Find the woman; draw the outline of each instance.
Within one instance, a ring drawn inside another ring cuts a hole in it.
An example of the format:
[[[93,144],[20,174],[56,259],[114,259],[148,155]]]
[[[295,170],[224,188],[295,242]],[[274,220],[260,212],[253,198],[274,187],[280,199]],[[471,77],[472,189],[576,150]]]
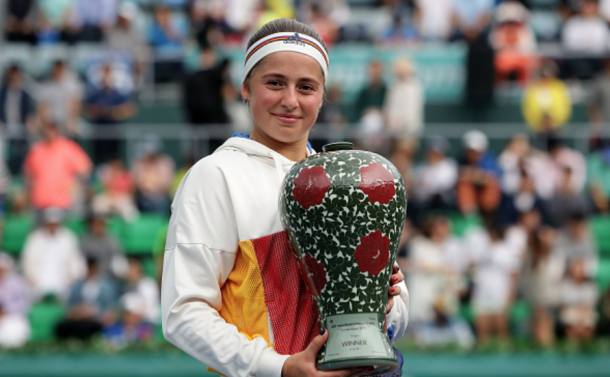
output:
[[[162,303],[164,335],[168,340],[218,372],[228,376],[348,376],[366,372],[353,369],[321,372],[315,368],[315,356],[328,337],[327,331],[318,329],[315,307],[302,279],[278,215],[278,193],[283,177],[295,162],[313,153],[306,140],[323,103],[328,69],[328,53],[323,41],[313,29],[294,20],[282,19],[270,22],[255,33],[249,42],[241,92],[250,109],[253,126],[251,136],[235,135],[211,155],[199,161],[184,177],[174,200],[167,238],[163,272]],[[386,324],[392,330],[393,340],[401,336],[406,328],[408,295],[401,272],[393,275]]]

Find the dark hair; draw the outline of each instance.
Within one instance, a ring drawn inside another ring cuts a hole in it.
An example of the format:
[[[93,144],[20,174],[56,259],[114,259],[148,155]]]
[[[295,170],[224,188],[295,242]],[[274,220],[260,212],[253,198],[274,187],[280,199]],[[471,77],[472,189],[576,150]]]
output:
[[[296,20],[288,18],[281,18],[269,22],[256,31],[249,40],[246,49],[248,49],[259,40],[270,35],[282,32],[291,32],[303,34],[313,38],[321,44],[328,55],[328,48],[325,42],[318,32],[309,26]],[[249,76],[256,66],[256,64],[250,72]]]

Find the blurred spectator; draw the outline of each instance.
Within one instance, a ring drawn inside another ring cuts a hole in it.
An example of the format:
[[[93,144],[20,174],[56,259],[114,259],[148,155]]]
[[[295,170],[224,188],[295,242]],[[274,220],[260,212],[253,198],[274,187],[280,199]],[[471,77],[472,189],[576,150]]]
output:
[[[104,190],[93,198],[91,205],[92,209],[95,213],[109,215],[119,215],[126,221],[132,221],[136,219],[139,213],[135,204],[135,184],[130,172],[123,167],[123,162],[119,159],[111,159],[108,163],[104,165],[99,169],[98,178]]]
[[[146,320],[146,305],[145,301],[141,296],[134,292],[130,292],[121,297],[120,302],[122,309],[122,315],[119,321],[104,330],[103,334],[110,343],[118,347],[122,347],[129,344],[136,344],[150,340],[154,334],[154,325]]]
[[[95,260],[100,274],[117,278],[125,276],[128,270],[127,261],[116,237],[109,233],[107,227],[107,216],[96,213],[94,213],[88,217],[88,230],[80,241],[80,249],[84,257],[88,260]]]
[[[72,7],[74,0],[37,0],[39,10],[38,21],[38,44],[50,44],[69,40],[68,26]]]
[[[496,76],[499,81],[503,81],[512,79],[517,80],[522,84],[529,82],[537,65],[537,58],[536,53],[537,47],[535,34],[528,25],[529,17],[529,11],[520,3],[516,1],[505,1],[495,10],[495,23],[490,36],[492,46],[495,50],[495,62]]]
[[[4,27],[5,39],[9,42],[24,42],[32,44],[36,44],[36,24],[35,20],[37,11],[36,8],[36,0],[8,0],[6,3],[6,22]]]
[[[593,336],[598,318],[596,307],[599,293],[595,284],[590,281],[586,272],[585,262],[579,259],[574,259],[569,263],[567,276],[560,285],[560,319],[565,331],[567,337],[570,341],[581,343],[588,340]]]
[[[329,48],[337,41],[339,30],[338,26],[329,13],[325,12],[323,8],[322,2],[311,2],[310,7],[310,13],[306,23],[317,31]]]
[[[561,126],[569,120],[572,110],[572,103],[567,86],[560,79],[556,78],[558,71],[556,64],[551,61],[545,61],[541,67],[539,79],[531,83],[525,90],[522,101],[522,112],[525,119],[530,128],[536,132],[550,133]]]
[[[423,40],[428,41],[447,41],[453,32],[452,26],[453,0],[437,0],[433,1],[425,0],[415,0],[415,11],[414,20],[416,25]]]
[[[135,181],[136,193],[136,202],[138,207],[142,212],[164,214],[168,211],[169,205],[169,193],[172,185],[175,172],[175,168],[173,160],[167,155],[162,153],[162,149],[161,141],[156,137],[151,136],[143,143],[141,156],[135,160],[132,166],[132,175]]]
[[[128,272],[126,276],[126,284],[125,291],[135,293],[140,297],[143,302],[143,306],[141,313],[145,321],[152,323],[158,323],[160,319],[160,300],[158,284],[152,277],[145,276],[142,267],[141,262],[135,258],[130,258],[129,263]]]
[[[414,204],[424,210],[446,210],[455,206],[455,188],[457,181],[458,173],[458,169],[456,161],[447,156],[449,149],[449,143],[443,137],[439,136],[429,140],[427,149],[425,162],[415,169],[413,187],[413,199],[410,204]]]
[[[9,168],[12,174],[17,175],[21,173],[23,161],[27,152],[29,134],[33,133],[35,109],[36,105],[34,99],[25,85],[22,71],[18,65],[10,65],[6,71],[0,90],[0,144],[4,144],[4,139],[8,138],[10,147],[7,153],[0,149],[0,156],[7,158]]]
[[[181,77],[183,70],[182,56],[184,44],[188,35],[187,25],[179,21],[172,12],[171,8],[162,3],[157,3],[154,9],[153,14],[154,19],[148,31],[148,40],[153,49],[155,61],[154,66],[155,78],[155,82],[160,83],[172,81]]]
[[[63,211],[59,208],[46,208],[41,215],[41,225],[28,235],[22,253],[22,266],[24,274],[38,299],[51,294],[61,300],[66,299],[71,285],[83,276],[85,272],[85,264],[80,252],[76,235],[62,225],[63,217]]]
[[[604,54],[608,51],[608,42],[610,35],[607,24],[599,15],[598,8],[598,0],[581,0],[579,13],[571,17],[565,22],[562,32],[562,45],[567,53],[578,54],[596,55],[600,56]]]
[[[59,340],[74,338],[82,340],[90,340],[92,336],[101,332],[103,328],[112,325],[116,320],[116,312],[118,305],[118,290],[115,282],[108,276],[101,273],[96,260],[88,258],[86,276],[72,285],[67,303],[67,317],[56,325],[56,335]]]
[[[521,212],[520,211],[518,216],[517,221],[506,229],[505,238],[506,243],[510,245],[511,250],[514,252],[514,256],[517,264],[521,266],[527,254],[528,248],[528,241],[533,233],[540,227],[542,220],[540,212],[534,207],[529,209]]]
[[[29,339],[30,333],[30,326],[27,315],[31,305],[31,297],[29,288],[25,280],[14,271],[14,260],[7,254],[0,252],[0,348],[20,347]]]
[[[562,227],[566,225],[575,212],[583,215],[581,216],[588,216],[591,212],[591,205],[589,199],[581,193],[574,190],[572,183],[574,172],[571,168],[565,167],[563,171],[563,183],[555,190],[554,194],[545,204],[548,219],[551,224],[556,227]]]
[[[338,84],[332,84],[328,90],[327,98],[321,109],[317,119],[317,124],[326,125],[330,127],[330,128],[324,128],[325,133],[331,132],[331,129],[338,130],[345,128],[346,124],[346,118],[342,110],[341,104],[343,103],[343,94],[341,86]],[[315,150],[323,150],[320,148],[314,147]]]
[[[391,135],[401,137],[408,135],[419,135],[423,130],[423,116],[425,99],[423,88],[415,74],[415,65],[404,57],[394,62],[394,68],[395,80],[392,85],[388,88],[384,103],[384,111],[387,121],[386,126],[387,132]]]
[[[391,46],[400,46],[418,42],[420,38],[417,30],[409,21],[405,21],[405,18],[399,14],[395,14],[391,25],[384,30],[381,35],[379,41],[382,45]]]
[[[450,271],[444,258],[443,251],[443,245],[446,237],[445,226],[446,219],[439,217],[428,217],[421,228],[421,235],[413,238],[410,245],[407,276],[407,281],[410,291],[410,315],[411,326],[415,329],[434,321],[434,303],[444,294],[448,294],[451,282],[449,278]]]
[[[39,211],[48,207],[58,207],[64,210],[70,209],[73,203],[73,193],[79,182],[84,184],[91,168],[91,161],[78,144],[62,136],[57,125],[53,123],[45,123],[42,129],[43,139],[33,145],[28,153],[24,166],[24,177],[30,197],[30,201],[34,208]]]
[[[558,8],[559,14],[563,21],[565,21],[572,17],[577,15],[580,13],[582,0],[561,0]]]
[[[114,25],[116,21],[118,2],[117,0],[75,0],[70,16],[69,40],[73,43],[78,42],[102,42],[104,39],[104,34],[110,30]]]
[[[211,48],[207,48],[202,51],[200,55],[200,69],[186,77],[183,82],[183,104],[185,116],[190,124],[195,127],[216,126],[228,125],[229,119],[225,106],[228,98],[235,94],[228,75],[228,61],[219,62],[217,58],[217,53]],[[225,138],[216,136],[210,140],[209,154],[217,148],[223,143]]]
[[[494,0],[453,0],[453,8],[452,21],[454,32],[452,39],[464,39],[468,41],[473,41],[479,38],[482,33],[486,33],[489,26],[494,5]]]
[[[136,106],[130,94],[127,94],[119,90],[114,83],[113,69],[111,64],[107,63],[101,67],[101,78],[99,86],[91,85],[88,89],[85,100],[84,112],[85,116],[90,120],[99,131],[93,145],[93,159],[96,164],[106,162],[112,158],[119,157],[122,151],[122,142],[117,125],[132,117],[136,110]]]
[[[602,73],[594,79],[590,93],[588,107],[589,121],[592,125],[593,129],[593,133],[592,137],[599,137],[605,123],[610,123],[610,59],[607,59],[604,64]]]
[[[479,211],[488,213],[496,210],[500,204],[501,198],[501,191],[500,184],[502,177],[502,172],[496,161],[489,152],[487,152],[489,142],[486,135],[480,131],[473,130],[466,133],[463,137],[464,153],[460,163],[460,168],[457,186],[457,199],[458,209],[464,214],[475,213]]]
[[[408,194],[409,195],[411,191],[413,182],[413,169],[415,156],[418,146],[418,141],[414,138],[404,138],[400,139],[391,139],[390,160],[398,170],[402,176],[406,186]]]
[[[133,62],[133,70],[136,81],[136,87],[140,87],[143,83],[145,78],[147,65],[150,58],[150,49],[146,42],[146,37],[135,25],[139,15],[139,11],[136,5],[131,2],[122,2],[119,8],[117,26],[108,31],[106,38],[106,45],[109,50],[121,52],[128,55]]]
[[[55,122],[65,128],[61,130],[63,135],[70,137],[74,137],[80,133],[81,128],[80,123],[81,103],[83,95],[83,89],[78,77],[71,72],[62,60],[54,62],[50,75],[49,80],[41,84],[38,99],[38,112],[39,116],[43,121],[50,122]]]
[[[0,234],[2,233],[2,229],[4,224],[3,220],[6,212],[7,212],[6,203],[11,181],[11,176],[5,163],[4,159],[0,158]],[[0,240],[1,242],[1,235]]]
[[[418,345],[425,347],[438,347],[457,346],[463,349],[471,349],[475,344],[475,338],[468,323],[460,317],[446,312],[442,304],[438,303],[434,305],[434,319],[423,326],[415,330],[415,338]]]
[[[565,268],[565,256],[558,252],[554,247],[556,237],[554,229],[545,227],[530,233],[528,241],[528,249],[522,271],[521,285],[525,300],[531,305],[533,311],[532,324],[532,331],[535,342],[543,346],[550,346],[555,340],[555,313],[558,308],[560,291],[559,285],[564,274]]]
[[[201,50],[217,45],[222,42],[228,43],[224,38],[223,32],[229,33],[230,29],[225,20],[224,13],[224,2],[211,2],[207,0],[191,0],[189,4],[189,22],[192,34],[198,45]]]
[[[564,256],[569,264],[576,259],[583,261],[584,266],[584,272],[587,277],[592,278],[596,276],[599,258],[596,244],[586,219],[580,214],[574,214],[570,219],[566,227],[559,232],[554,251]]]
[[[467,247],[473,252],[474,274],[473,278],[474,284],[472,296],[472,305],[475,316],[476,331],[478,340],[481,344],[485,344],[493,334],[506,341],[509,337],[507,317],[511,303],[516,292],[516,278],[520,265],[511,244],[505,241],[505,231],[497,222],[488,220],[485,224],[485,230],[477,237],[469,236]]]
[[[368,81],[365,87],[360,90],[356,101],[356,110],[359,112],[358,117],[359,120],[365,113],[372,111],[381,112],[384,103],[387,90],[385,83],[383,81],[383,63],[378,60],[373,60],[369,62],[368,71]]]
[[[610,145],[606,142],[604,148],[587,156],[587,185],[596,210],[597,212],[606,213],[610,212]]]

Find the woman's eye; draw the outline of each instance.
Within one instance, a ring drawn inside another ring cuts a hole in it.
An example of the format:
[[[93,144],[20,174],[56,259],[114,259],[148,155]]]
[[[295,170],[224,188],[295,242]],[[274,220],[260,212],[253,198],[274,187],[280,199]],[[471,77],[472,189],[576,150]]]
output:
[[[311,91],[315,89],[313,87],[308,85],[305,85],[300,88],[307,91]]]
[[[275,81],[271,80],[273,81],[268,81],[268,83],[266,84],[273,86],[279,86],[280,84],[280,82],[276,81]]]

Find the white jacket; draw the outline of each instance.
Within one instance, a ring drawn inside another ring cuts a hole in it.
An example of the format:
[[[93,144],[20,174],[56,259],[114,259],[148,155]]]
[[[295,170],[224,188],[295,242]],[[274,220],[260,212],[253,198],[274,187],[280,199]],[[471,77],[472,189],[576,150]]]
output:
[[[212,155],[199,161],[185,176],[174,198],[165,251],[161,298],[163,331],[167,340],[216,371],[227,376],[267,376],[280,377],[283,365],[289,354],[278,354],[279,333],[273,334],[278,322],[266,296],[260,301],[264,285],[265,295],[268,287],[263,269],[259,273],[258,263],[268,263],[257,254],[262,240],[266,242],[281,238],[283,231],[278,212],[278,193],[284,176],[294,163],[283,156],[255,141],[243,138],[232,137]],[[404,282],[401,287],[403,293],[386,319],[388,327],[394,326],[394,339],[398,339],[406,330],[408,294]],[[281,258],[280,263],[297,263],[291,253],[279,252],[277,247],[267,247],[267,258]],[[281,296],[284,283],[288,291],[292,281],[284,280],[278,292]],[[283,301],[283,305],[290,306],[290,302]]]

